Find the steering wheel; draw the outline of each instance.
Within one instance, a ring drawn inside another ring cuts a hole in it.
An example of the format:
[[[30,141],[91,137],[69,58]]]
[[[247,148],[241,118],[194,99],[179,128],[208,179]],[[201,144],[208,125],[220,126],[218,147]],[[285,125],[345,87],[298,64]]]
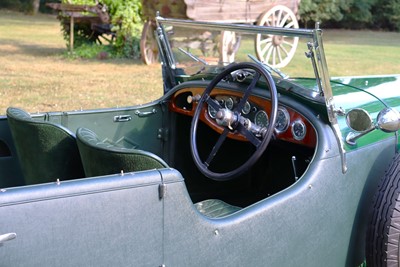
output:
[[[225,181],[235,178],[253,166],[261,156],[270,142],[274,129],[276,120],[278,103],[276,86],[271,74],[260,64],[246,62],[244,63],[233,63],[213,79],[207,87],[199,100],[192,120],[190,132],[190,143],[192,156],[197,167],[208,178],[218,181]],[[228,135],[229,134],[244,136],[256,148],[254,152],[245,163],[233,170],[226,172],[214,172],[209,169],[210,164],[221,147]],[[252,80],[243,94],[242,98],[232,111],[223,107],[219,102],[211,98],[211,91],[224,79],[233,72],[240,70],[254,70],[254,75]],[[269,123],[267,127],[261,127],[242,116],[241,112],[245,104],[261,77],[265,78],[268,87],[270,92],[271,104],[271,110]],[[203,108],[206,104],[209,105],[217,111],[215,120],[217,124],[223,128],[223,130],[208,156],[204,161],[199,156],[197,144],[197,132],[200,115]]]

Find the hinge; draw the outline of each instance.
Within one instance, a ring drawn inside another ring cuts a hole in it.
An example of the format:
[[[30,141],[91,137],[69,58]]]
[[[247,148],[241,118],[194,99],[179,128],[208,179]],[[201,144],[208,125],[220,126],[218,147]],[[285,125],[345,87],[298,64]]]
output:
[[[168,141],[168,129],[164,128],[159,128],[158,131],[157,138],[162,140],[163,141]]]
[[[159,191],[158,189],[159,193],[159,200],[163,199],[166,193],[166,184],[163,183],[159,185]]]

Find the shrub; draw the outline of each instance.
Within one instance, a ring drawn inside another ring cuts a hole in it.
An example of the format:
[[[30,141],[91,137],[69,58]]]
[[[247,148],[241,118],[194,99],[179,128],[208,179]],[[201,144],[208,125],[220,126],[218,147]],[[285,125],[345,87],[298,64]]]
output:
[[[108,49],[107,47],[107,52],[110,57],[115,57],[140,58],[140,48],[139,48],[142,26],[143,24],[141,18],[141,4],[140,0],[99,0],[98,3],[105,5],[111,18],[112,30],[115,34],[115,39]],[[74,26],[74,49],[77,50],[80,46],[84,46],[84,51],[83,55],[91,55],[92,53],[87,52],[89,45],[95,45],[98,39],[90,27],[90,23],[81,23]],[[62,21],[62,26],[64,38],[69,46],[70,34],[69,18],[64,18]],[[71,4],[88,5],[96,5],[96,0],[63,0],[63,2],[67,2]],[[94,46],[93,50],[97,51],[98,48]]]

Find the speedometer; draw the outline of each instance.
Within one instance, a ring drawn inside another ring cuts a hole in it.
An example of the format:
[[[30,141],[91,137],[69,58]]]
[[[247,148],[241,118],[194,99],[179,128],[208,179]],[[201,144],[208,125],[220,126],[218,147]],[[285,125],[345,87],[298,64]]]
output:
[[[264,127],[268,127],[269,123],[269,120],[268,115],[265,111],[261,110],[255,114],[255,123],[257,126]]]
[[[275,126],[275,130],[279,133],[281,133],[287,130],[289,125],[290,117],[289,113],[286,108],[280,107],[279,106],[277,113],[277,117]]]

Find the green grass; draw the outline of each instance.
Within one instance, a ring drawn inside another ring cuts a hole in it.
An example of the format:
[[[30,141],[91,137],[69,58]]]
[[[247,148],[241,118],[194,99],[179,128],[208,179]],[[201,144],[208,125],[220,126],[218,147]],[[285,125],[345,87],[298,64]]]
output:
[[[163,93],[162,84],[160,65],[146,66],[139,60],[118,59],[98,60],[90,60],[70,59],[66,57],[67,48],[61,32],[59,23],[55,16],[43,15],[29,16],[18,13],[0,10],[0,56],[1,60],[0,69],[0,114],[5,114],[6,107],[13,106],[22,107],[30,112],[45,111],[75,110],[126,106],[145,103],[160,97]]]
[[[29,16],[18,13],[0,10],[0,98],[0,114],[4,114],[7,106],[16,106],[21,107],[31,112],[87,109],[134,105],[148,102],[160,97],[163,93],[162,86],[161,70],[159,65],[147,66],[142,64],[140,60],[128,60],[118,59],[96,60],[69,59],[65,55],[67,51],[66,44],[62,36],[59,23],[55,16],[47,15]],[[400,33],[361,31],[328,30],[324,32],[324,44],[330,72],[332,76],[368,75],[400,73]],[[304,53],[304,49],[298,49],[297,53]]]
[[[324,34],[325,50],[331,76],[358,75],[400,74],[400,33],[392,32],[366,31],[327,30]]]

